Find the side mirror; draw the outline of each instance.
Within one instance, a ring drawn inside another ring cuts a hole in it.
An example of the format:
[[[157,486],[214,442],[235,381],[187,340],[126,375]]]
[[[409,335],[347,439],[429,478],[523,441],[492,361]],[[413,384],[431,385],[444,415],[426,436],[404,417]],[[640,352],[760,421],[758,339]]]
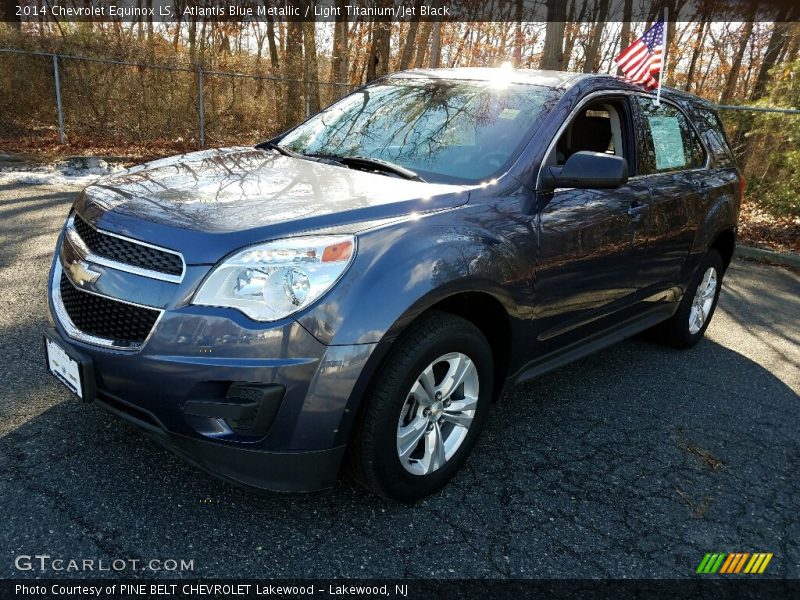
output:
[[[542,190],[552,190],[558,188],[598,189],[610,189],[620,187],[628,181],[628,167],[627,162],[624,158],[608,154],[586,151],[580,151],[569,157],[563,167],[547,166],[542,170],[541,185]]]

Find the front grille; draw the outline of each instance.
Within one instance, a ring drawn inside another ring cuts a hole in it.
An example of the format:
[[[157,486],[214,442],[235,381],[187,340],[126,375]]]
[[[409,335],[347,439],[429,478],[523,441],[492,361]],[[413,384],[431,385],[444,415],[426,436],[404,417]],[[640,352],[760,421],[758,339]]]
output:
[[[158,310],[135,306],[78,290],[62,272],[60,283],[60,291],[62,302],[68,316],[77,329],[96,337],[139,346],[145,341],[160,315]]]
[[[87,246],[95,254],[124,264],[179,277],[183,272],[183,263],[179,255],[171,253],[106,234],[93,228],[76,214],[74,218],[74,228]]]

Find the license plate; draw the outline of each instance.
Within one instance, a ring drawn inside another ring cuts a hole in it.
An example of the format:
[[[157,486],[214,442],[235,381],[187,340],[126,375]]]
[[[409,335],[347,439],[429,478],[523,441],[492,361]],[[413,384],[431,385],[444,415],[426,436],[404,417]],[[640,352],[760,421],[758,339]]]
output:
[[[94,382],[86,380],[93,375],[90,358],[84,358],[62,344],[56,334],[47,332],[45,336],[45,346],[48,370],[72,392],[85,401],[91,401],[90,393],[94,388]]]

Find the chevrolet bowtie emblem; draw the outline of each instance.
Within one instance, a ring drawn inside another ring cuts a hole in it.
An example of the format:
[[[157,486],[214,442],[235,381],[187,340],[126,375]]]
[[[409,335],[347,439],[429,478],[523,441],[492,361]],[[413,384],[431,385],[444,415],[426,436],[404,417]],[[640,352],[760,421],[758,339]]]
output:
[[[82,286],[86,283],[93,283],[100,277],[101,273],[93,270],[84,260],[75,260],[69,264],[67,268],[74,283],[78,285]]]

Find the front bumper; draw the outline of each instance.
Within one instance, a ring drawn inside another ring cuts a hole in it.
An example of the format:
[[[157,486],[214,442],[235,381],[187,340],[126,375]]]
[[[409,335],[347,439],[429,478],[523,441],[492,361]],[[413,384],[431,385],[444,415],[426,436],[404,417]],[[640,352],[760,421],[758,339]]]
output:
[[[288,452],[269,451],[214,442],[171,433],[153,424],[154,415],[146,415],[137,406],[102,392],[95,401],[99,406],[139,428],[152,439],[184,460],[210,474],[236,485],[275,492],[306,492],[327,489],[335,484],[345,449],[344,445],[325,450]]]
[[[62,341],[92,359],[97,394],[96,403],[148,433],[152,438],[190,462],[222,478],[241,485],[275,491],[312,491],[334,485],[349,432],[377,343],[326,347],[291,318],[273,323],[257,323],[232,310],[187,305],[166,307],[144,346],[137,352],[101,347],[73,337],[60,320],[53,293],[62,269],[56,256],[51,273],[49,301],[52,323]],[[247,435],[222,418],[200,416],[187,409],[187,404],[227,402],[231,385],[242,384],[281,386],[285,391],[268,427],[258,435]]]

